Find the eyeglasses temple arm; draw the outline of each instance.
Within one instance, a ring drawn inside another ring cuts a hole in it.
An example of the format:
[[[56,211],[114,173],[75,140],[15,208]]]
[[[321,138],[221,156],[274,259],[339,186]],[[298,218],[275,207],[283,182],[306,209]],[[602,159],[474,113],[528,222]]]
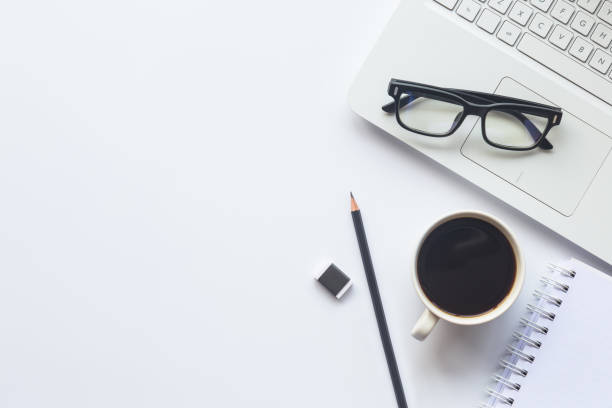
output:
[[[400,109],[417,99],[419,98],[419,96],[407,95],[401,97],[399,103],[399,107]],[[396,111],[396,104],[394,100],[393,102],[383,105],[382,110],[388,113],[395,113]]]
[[[544,104],[528,100],[490,93],[486,93],[482,92],[458,89],[446,88],[446,90],[452,92],[456,93],[469,100],[472,98],[475,98],[481,101],[484,100],[493,103],[514,103],[523,104],[546,108],[550,109],[554,109],[557,107],[550,105]],[[472,101],[473,102],[479,103],[477,101]]]

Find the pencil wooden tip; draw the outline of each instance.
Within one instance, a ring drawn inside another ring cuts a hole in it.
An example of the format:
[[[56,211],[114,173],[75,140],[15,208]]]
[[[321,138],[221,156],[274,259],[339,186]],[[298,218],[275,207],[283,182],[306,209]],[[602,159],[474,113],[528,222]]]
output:
[[[353,195],[351,191],[350,193],[351,201],[351,212],[354,212],[359,210],[359,208]]]

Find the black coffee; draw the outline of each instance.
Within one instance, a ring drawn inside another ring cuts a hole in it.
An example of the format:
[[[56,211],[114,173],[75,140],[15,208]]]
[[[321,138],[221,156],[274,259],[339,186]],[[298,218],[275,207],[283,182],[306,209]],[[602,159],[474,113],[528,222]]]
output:
[[[426,296],[436,305],[443,310],[454,315],[469,316],[482,314],[496,307],[510,291],[514,283],[516,272],[516,262],[514,252],[509,242],[503,233],[491,224],[475,218],[466,217],[451,220],[435,228],[424,241],[418,255],[417,264],[417,275],[421,286]]]

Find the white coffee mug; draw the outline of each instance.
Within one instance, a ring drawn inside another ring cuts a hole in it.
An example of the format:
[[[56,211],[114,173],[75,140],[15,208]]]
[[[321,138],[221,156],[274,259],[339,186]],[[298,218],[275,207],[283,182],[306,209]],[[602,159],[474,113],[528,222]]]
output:
[[[439,319],[443,319],[452,323],[460,325],[475,325],[488,322],[500,316],[511,306],[518,296],[523,285],[525,272],[523,258],[515,238],[506,225],[493,216],[477,211],[462,211],[447,215],[437,221],[425,232],[416,249],[414,258],[413,281],[418,295],[424,304],[426,308],[412,329],[412,336],[419,340],[424,340],[434,328]],[[437,306],[425,295],[417,275],[417,264],[422,245],[431,232],[439,226],[453,219],[466,217],[480,219],[494,226],[506,237],[512,248],[516,263],[516,272],[513,286],[503,300],[494,308],[487,312],[474,316],[460,316],[448,313]]]

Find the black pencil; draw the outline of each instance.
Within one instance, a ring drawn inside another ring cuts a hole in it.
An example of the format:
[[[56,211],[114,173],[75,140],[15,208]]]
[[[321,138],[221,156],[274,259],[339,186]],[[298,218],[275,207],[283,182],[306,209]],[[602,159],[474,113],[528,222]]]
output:
[[[398,408],[408,408],[390,336],[379,291],[367,240],[360,210],[351,192],[351,212],[364,268],[372,301],[382,343],[397,402]]]

